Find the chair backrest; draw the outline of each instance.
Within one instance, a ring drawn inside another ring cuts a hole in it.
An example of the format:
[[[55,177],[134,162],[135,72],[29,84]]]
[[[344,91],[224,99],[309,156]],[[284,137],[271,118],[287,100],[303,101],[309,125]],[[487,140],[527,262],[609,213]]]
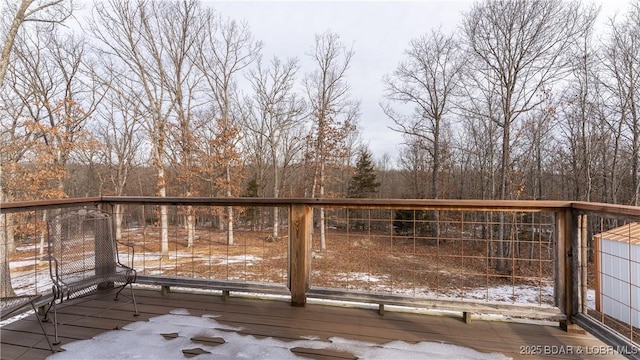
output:
[[[113,238],[112,219],[109,213],[96,209],[83,209],[67,211],[53,217],[48,222],[48,253],[50,261],[50,268],[53,281],[65,283],[80,281],[85,278],[113,271],[116,261],[116,250]]]

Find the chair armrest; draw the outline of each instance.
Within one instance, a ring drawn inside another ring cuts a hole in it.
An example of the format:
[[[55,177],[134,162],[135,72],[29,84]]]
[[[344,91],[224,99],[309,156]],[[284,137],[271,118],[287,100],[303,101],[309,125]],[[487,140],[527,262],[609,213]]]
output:
[[[59,265],[57,260],[54,256],[50,255],[47,255],[41,259],[49,262],[50,266],[49,265],[50,271],[50,276],[54,282],[56,285],[59,281],[58,282],[59,276],[59,270],[58,272]],[[52,268],[52,264],[53,262],[54,266]]]
[[[135,250],[134,243],[132,242],[125,243],[116,240],[116,247],[119,245],[126,246],[130,248],[130,252],[131,254],[130,259],[130,263],[129,265],[125,265],[120,262],[119,257],[119,253],[120,252],[116,251],[117,257],[117,261],[119,265],[128,267],[132,269],[133,271],[133,267],[135,255]]]

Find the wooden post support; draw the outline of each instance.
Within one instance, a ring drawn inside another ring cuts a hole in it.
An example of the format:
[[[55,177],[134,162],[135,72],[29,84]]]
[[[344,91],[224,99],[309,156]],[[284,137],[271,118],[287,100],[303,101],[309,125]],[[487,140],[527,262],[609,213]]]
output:
[[[566,210],[561,210],[555,213],[555,235],[556,243],[554,276],[555,287],[554,285],[555,293],[555,305],[558,306],[562,313],[566,314],[566,288],[565,283],[566,279],[565,272],[566,274],[567,252],[567,244],[565,240],[566,236]]]
[[[230,291],[228,290],[223,290],[222,293],[222,298],[225,302],[230,296]]]
[[[564,330],[570,333],[585,333],[577,324],[572,322],[572,316],[576,315],[579,309],[579,303],[580,281],[581,277],[579,273],[581,252],[580,246],[579,221],[577,214],[574,214],[573,209],[567,208],[556,213],[557,254],[556,277],[556,301],[559,308],[567,316],[566,320],[560,321],[560,327]]]
[[[379,315],[384,316],[385,311],[385,307],[384,304],[379,304],[379,308],[378,309]]]
[[[578,311],[585,314],[588,312],[588,265],[589,261],[588,246],[588,216],[582,213],[579,217],[579,234],[580,258],[579,270],[580,278],[580,307]]]
[[[601,304],[602,295],[601,294],[601,270],[602,272],[600,260],[601,255],[600,250],[601,252],[602,235],[601,235],[594,239],[594,269],[595,279],[594,283],[595,291],[595,309],[598,313],[602,311]]]
[[[463,318],[464,322],[468,324],[471,323],[472,315],[472,313],[467,311],[464,311],[463,314]]]
[[[163,285],[162,287],[161,285],[161,293],[162,295],[166,295],[170,293],[170,286]]]
[[[291,306],[305,306],[306,302],[306,292],[309,288],[310,280],[311,250],[312,208],[307,205],[303,205],[291,204],[289,212],[289,245],[288,286],[291,293]]]

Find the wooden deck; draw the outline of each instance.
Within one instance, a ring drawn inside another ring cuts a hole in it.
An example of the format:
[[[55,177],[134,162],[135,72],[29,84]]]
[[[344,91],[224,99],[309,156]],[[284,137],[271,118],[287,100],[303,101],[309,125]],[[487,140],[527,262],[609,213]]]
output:
[[[496,321],[474,320],[467,325],[461,318],[386,311],[382,316],[376,310],[361,308],[332,306],[310,303],[305,307],[293,307],[286,301],[255,299],[236,297],[224,298],[216,295],[179,293],[175,292],[163,295],[159,290],[147,289],[136,289],[140,317],[132,317],[132,304],[127,300],[113,301],[110,292],[102,292],[89,297],[68,302],[59,308],[61,346],[77,340],[90,339],[99,334],[121,328],[133,322],[143,322],[178,309],[188,309],[189,315],[198,316],[209,314],[220,316],[214,319],[220,324],[241,328],[239,335],[253,335],[258,339],[269,337],[287,342],[306,339],[310,337],[318,341],[327,341],[333,337],[383,344],[395,340],[402,340],[409,343],[424,342],[442,342],[467,347],[481,352],[492,353],[496,352],[515,359],[624,359],[618,355],[593,355],[577,354],[579,348],[586,350],[608,348],[605,344],[588,334],[570,334],[563,331],[557,326]],[[34,315],[22,319],[1,328],[1,359],[43,359],[51,355]],[[318,359],[333,359],[356,358],[351,354],[341,351],[297,347],[291,351],[301,356]],[[556,347],[549,349],[574,351],[574,354],[554,355],[522,355],[523,349],[543,349],[534,346]],[[47,330],[53,338],[53,324],[46,323]],[[184,358],[195,355],[183,350]]]

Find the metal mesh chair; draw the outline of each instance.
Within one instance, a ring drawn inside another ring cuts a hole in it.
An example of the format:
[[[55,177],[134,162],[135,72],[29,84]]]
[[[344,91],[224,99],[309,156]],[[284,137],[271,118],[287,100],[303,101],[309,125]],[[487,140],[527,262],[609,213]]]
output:
[[[21,309],[30,304],[38,321],[43,334],[51,351],[55,353],[55,351],[39,316],[36,308],[34,302],[41,298],[42,294],[36,294],[32,295],[28,295],[5,297],[0,298],[0,320],[4,320],[18,314]]]
[[[136,272],[133,268],[134,249],[132,245],[126,245],[130,247],[130,265],[125,265],[120,262],[118,249],[118,245],[125,245],[117,241],[113,235],[113,227],[112,218],[109,213],[95,209],[82,209],[65,212],[51,218],[48,222],[48,256],[50,267],[50,273],[53,284],[53,298],[48,312],[53,308],[53,318],[55,334],[54,344],[59,344],[56,305],[70,299],[89,295],[100,289],[113,288],[116,284],[121,287],[117,292],[114,300],[118,300],[121,291],[129,284],[131,290],[131,296],[134,307],[134,316],[138,315],[137,306],[132,284],[136,281]]]

